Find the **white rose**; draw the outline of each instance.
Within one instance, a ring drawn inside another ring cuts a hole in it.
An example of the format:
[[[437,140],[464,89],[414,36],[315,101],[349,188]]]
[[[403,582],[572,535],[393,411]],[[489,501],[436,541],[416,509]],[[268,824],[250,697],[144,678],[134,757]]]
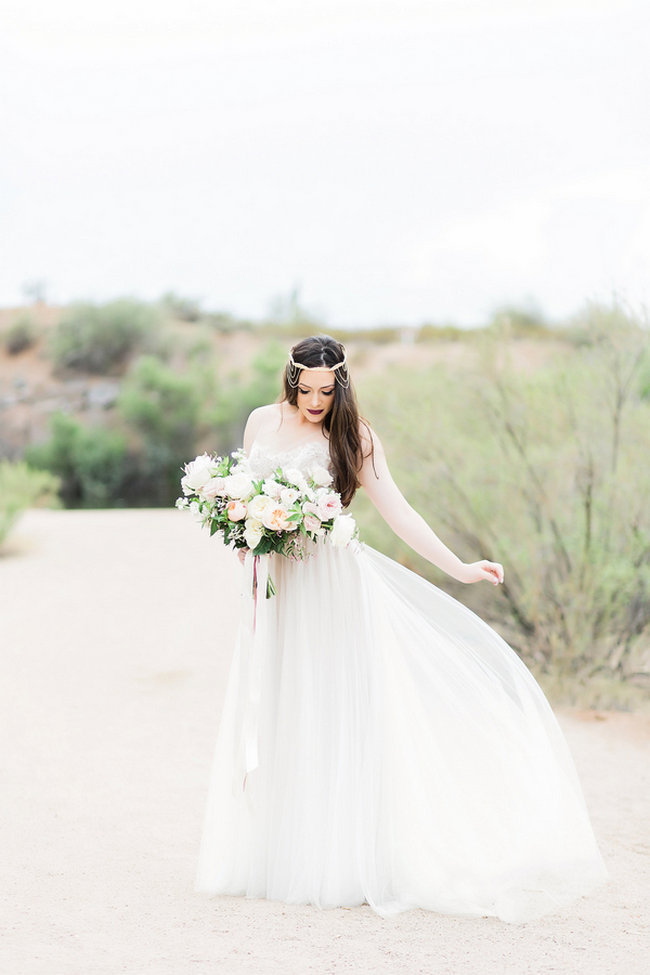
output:
[[[218,496],[222,496],[226,493],[225,484],[225,478],[217,476],[214,476],[209,478],[207,482],[203,484],[201,488],[199,488],[197,493],[207,500],[213,500]]]
[[[285,480],[297,487],[299,490],[304,492],[307,487],[305,478],[300,470],[289,468],[283,472]]]
[[[247,503],[248,515],[254,520],[261,522],[264,514],[268,507],[274,505],[275,503],[274,499],[264,494],[259,494],[250,499]]]
[[[263,534],[263,526],[261,522],[251,518],[247,518],[244,524],[244,537],[247,545],[252,551],[259,543]]]
[[[293,488],[283,488],[280,494],[280,498],[282,505],[288,508],[300,497],[300,492]]]
[[[262,488],[263,493],[269,497],[275,499],[279,498],[283,487],[270,477],[264,480]]]
[[[181,484],[184,495],[189,495],[198,492],[210,478],[216,467],[215,460],[214,462],[206,452],[184,466],[185,474],[181,480]]]
[[[227,476],[224,480],[224,486],[228,496],[234,499],[240,499],[245,498],[253,491],[253,484],[251,479],[245,472],[238,472]]]
[[[314,465],[309,472],[311,478],[317,486],[324,487],[331,485],[333,478],[330,472],[325,468],[319,465]]]
[[[334,520],[334,524],[329,534],[329,539],[332,545],[336,547],[343,547],[349,544],[355,534],[356,528],[356,523],[354,519],[351,515],[341,515]]]

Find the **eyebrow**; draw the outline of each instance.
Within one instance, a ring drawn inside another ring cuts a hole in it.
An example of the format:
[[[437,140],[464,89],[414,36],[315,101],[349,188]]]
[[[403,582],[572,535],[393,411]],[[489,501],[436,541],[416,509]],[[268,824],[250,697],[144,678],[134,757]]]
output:
[[[323,386],[318,388],[322,391],[329,388],[335,386],[335,381],[332,382]],[[313,388],[306,384],[300,382],[298,387],[307,389],[311,391]]]

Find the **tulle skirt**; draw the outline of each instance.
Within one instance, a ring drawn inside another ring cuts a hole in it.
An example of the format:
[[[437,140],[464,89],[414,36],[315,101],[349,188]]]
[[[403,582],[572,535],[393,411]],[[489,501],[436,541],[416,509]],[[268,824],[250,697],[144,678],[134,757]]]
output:
[[[210,779],[196,883],[198,891],[250,896],[322,907],[369,905],[382,916],[417,907],[452,915],[495,916],[510,922],[525,921],[560,908],[605,880],[607,873],[595,841],[573,762],[552,710],[534,678],[515,652],[479,617],[444,592],[366,545],[342,549],[324,543],[303,563],[270,556],[270,570],[278,594],[265,602],[266,620],[257,676],[251,671],[250,634],[242,623],[233,657]],[[256,767],[242,778],[242,750],[252,727],[258,752]]]

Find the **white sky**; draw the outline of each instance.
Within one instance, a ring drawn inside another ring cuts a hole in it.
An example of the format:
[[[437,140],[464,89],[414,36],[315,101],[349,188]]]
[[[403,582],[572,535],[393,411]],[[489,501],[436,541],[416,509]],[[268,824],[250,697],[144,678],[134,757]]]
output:
[[[134,294],[151,299],[170,289],[203,299],[205,306],[261,318],[274,298],[299,286],[301,303],[332,325],[452,321],[467,325],[482,322],[500,303],[534,303],[550,316],[570,314],[588,299],[618,294],[633,305],[650,304],[650,9],[647,0],[518,0],[429,0],[260,0],[228,1],[115,0],[101,7],[77,0],[0,0],[0,121],[4,138],[0,161],[0,305],[19,303],[24,281],[44,277],[52,301]]]

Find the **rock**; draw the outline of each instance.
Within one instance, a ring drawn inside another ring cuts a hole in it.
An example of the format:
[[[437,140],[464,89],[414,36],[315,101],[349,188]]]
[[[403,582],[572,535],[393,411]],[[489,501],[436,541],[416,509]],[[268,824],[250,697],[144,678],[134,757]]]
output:
[[[120,386],[118,382],[104,382],[91,386],[87,391],[87,403],[90,408],[96,408],[107,409],[113,406],[118,398]]]

